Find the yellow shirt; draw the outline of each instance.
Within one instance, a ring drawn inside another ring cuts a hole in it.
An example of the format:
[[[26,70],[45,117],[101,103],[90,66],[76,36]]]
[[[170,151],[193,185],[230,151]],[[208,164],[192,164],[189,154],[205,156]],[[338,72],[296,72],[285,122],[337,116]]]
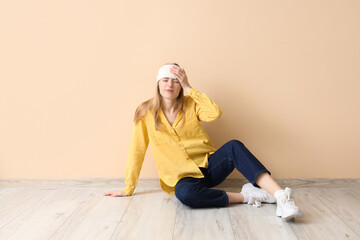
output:
[[[211,122],[219,118],[222,114],[221,108],[204,93],[191,88],[185,98],[185,114],[186,120],[185,124],[181,127],[183,115],[180,111],[172,125],[168,122],[161,108],[159,117],[161,122],[165,127],[165,130],[156,131],[155,126],[154,116],[152,112],[148,111],[145,116],[134,125],[130,145],[128,152],[126,166],[125,181],[126,187],[122,190],[128,195],[132,195],[137,184],[140,172],[149,143],[153,157],[155,161],[160,179],[160,184],[163,191],[169,194],[175,194],[175,184],[183,177],[189,177],[200,178],[204,177],[199,167],[208,168],[208,157],[216,151],[208,135],[200,123],[200,121]]]

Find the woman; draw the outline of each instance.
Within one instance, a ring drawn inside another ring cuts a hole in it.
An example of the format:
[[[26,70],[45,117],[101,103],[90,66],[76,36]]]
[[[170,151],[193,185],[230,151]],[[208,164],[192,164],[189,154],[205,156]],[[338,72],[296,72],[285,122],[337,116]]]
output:
[[[164,65],[159,69],[156,81],[157,85],[155,97],[143,102],[136,110],[134,120],[135,124],[127,157],[125,182],[127,186],[121,190],[104,193],[105,196],[131,196],[136,186],[145,155],[149,143],[156,164],[160,179],[160,184],[163,191],[169,194],[175,194],[179,201],[192,208],[215,207],[225,207],[233,203],[248,203],[259,207],[262,203],[277,203],[276,215],[288,220],[298,217],[303,217],[302,213],[296,205],[290,188],[282,189],[269,174],[271,174],[239,140],[231,140],[218,149],[215,149],[208,135],[201,125],[200,121],[212,122],[219,118],[222,114],[221,108],[205,94],[191,87],[184,69],[175,63],[169,63]],[[235,168],[251,182],[244,185],[240,193],[230,192],[211,188],[220,184]],[[183,92],[188,93],[186,97]]]

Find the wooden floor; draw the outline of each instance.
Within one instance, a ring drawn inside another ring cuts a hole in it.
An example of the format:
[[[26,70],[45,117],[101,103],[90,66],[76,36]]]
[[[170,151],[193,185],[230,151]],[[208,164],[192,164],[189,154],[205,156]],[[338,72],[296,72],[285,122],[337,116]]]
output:
[[[305,214],[304,218],[293,221],[287,222],[275,216],[276,204],[264,204],[260,209],[246,204],[235,204],[225,208],[192,209],[179,202],[174,195],[168,195],[161,190],[157,179],[140,179],[134,195],[129,197],[116,197],[102,196],[104,192],[121,189],[125,186],[123,179],[96,179],[0,179],[0,240],[27,240],[58,239],[71,240],[146,239],[156,240],[161,239],[207,239],[219,239],[223,240],[238,239],[360,239],[360,179],[277,179],[281,186],[292,187],[297,204]],[[239,192],[245,180],[229,179],[215,188],[230,191]]]

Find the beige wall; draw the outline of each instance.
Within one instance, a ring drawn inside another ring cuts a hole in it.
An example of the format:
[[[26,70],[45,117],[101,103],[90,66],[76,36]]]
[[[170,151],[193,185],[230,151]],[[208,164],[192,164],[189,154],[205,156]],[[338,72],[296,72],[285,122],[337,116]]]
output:
[[[341,1],[123,1],[22,1],[2,1],[0,5],[0,177],[42,178],[99,177],[124,177],[126,157],[131,135],[135,108],[143,101],[153,96],[157,71],[163,63],[175,61],[186,69],[191,86],[206,93],[224,110],[222,117],[215,122],[203,124],[217,148],[231,139],[239,139],[262,161],[276,178],[307,177],[360,177],[360,2],[355,0]],[[158,177],[149,148],[140,177],[145,178]],[[242,177],[235,170],[230,177]]]

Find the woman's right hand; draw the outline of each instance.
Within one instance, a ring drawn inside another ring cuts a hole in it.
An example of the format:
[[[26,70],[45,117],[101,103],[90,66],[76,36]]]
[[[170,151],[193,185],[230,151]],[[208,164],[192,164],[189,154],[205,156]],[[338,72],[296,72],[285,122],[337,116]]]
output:
[[[119,197],[128,196],[123,190],[119,190],[117,191],[113,191],[102,194],[105,196]]]

